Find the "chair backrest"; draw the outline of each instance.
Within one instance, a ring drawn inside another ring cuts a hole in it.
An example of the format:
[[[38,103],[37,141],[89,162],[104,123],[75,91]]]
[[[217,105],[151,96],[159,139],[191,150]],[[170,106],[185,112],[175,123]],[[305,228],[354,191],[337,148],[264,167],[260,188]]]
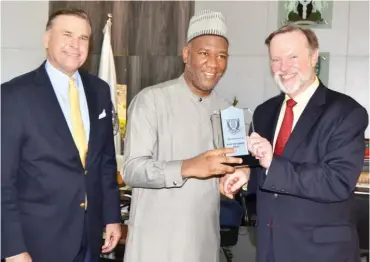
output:
[[[244,210],[242,206],[236,201],[232,199],[222,199],[220,205],[220,226],[223,227],[239,227],[241,224],[242,218],[244,214]]]

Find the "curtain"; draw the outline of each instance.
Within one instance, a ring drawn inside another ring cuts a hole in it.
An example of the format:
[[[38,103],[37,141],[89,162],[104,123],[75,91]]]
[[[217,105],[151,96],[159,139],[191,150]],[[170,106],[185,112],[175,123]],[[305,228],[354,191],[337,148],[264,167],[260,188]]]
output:
[[[194,1],[50,1],[49,14],[61,8],[71,7],[83,9],[89,15],[92,25],[91,53],[83,67],[97,76],[99,66],[104,26],[108,18],[108,13],[112,14],[112,46],[114,55],[118,84],[127,85],[127,105],[142,88],[181,76],[184,69],[181,52],[186,40],[187,28],[191,17],[194,13]]]

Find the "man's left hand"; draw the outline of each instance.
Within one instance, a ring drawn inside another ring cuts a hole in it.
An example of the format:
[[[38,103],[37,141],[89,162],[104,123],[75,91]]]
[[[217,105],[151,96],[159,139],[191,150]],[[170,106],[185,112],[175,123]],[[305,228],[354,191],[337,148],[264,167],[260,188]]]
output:
[[[102,248],[102,253],[108,253],[112,251],[115,248],[119,241],[121,237],[122,233],[121,228],[121,224],[119,223],[116,223],[112,224],[108,224],[106,225],[105,236],[105,242]]]

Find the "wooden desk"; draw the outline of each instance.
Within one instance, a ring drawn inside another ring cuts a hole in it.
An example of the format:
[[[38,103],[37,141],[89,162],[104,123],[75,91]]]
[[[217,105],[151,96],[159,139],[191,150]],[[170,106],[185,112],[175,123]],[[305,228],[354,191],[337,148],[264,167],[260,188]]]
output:
[[[119,242],[119,244],[120,244],[124,245],[126,242],[128,230],[128,226],[126,225],[121,225],[121,228],[122,236]]]
[[[358,182],[355,189],[355,194],[358,195],[369,195],[370,193],[370,186],[369,179],[370,181],[369,174],[369,159],[365,159],[364,162],[363,168],[358,180]]]

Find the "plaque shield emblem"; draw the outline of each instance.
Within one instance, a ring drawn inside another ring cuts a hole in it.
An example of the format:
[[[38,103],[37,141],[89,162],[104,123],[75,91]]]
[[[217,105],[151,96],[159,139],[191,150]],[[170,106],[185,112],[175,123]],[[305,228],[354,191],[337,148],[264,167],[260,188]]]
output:
[[[227,125],[229,129],[230,132],[234,134],[240,131],[240,119],[228,119],[227,121]]]
[[[236,151],[227,155],[231,156],[238,157],[242,158],[243,162],[242,164],[231,164],[234,166],[258,166],[258,161],[254,157],[250,155],[247,149],[247,135],[250,131],[254,131],[253,120],[253,112],[249,109],[242,109],[231,106],[227,108],[222,110],[216,111],[211,116],[211,120],[213,132],[213,141],[215,148],[235,148]]]

